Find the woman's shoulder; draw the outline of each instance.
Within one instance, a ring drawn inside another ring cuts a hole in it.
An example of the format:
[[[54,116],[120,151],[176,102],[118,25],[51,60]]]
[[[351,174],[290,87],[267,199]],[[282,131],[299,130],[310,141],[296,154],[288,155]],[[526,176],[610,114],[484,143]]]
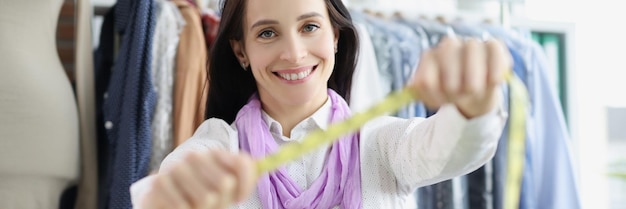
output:
[[[188,139],[174,149],[163,161],[161,168],[171,165],[175,162],[181,160],[187,153],[197,151],[204,151],[212,149],[224,149],[232,151],[236,151],[238,146],[237,135],[236,131],[222,119],[212,118],[204,121],[196,130],[192,137]]]
[[[214,118],[216,117],[207,119],[201,123],[200,127],[205,126],[230,126],[225,120],[218,118]]]
[[[193,136],[195,137],[198,136],[209,136],[222,133],[225,134],[231,134],[237,131],[234,125],[235,124],[228,124],[225,120],[217,118],[209,118],[204,121],[196,130]]]
[[[217,118],[211,118],[205,120],[196,130],[192,137],[182,144],[189,144],[195,146],[201,145],[206,146],[212,147],[217,145],[225,148],[229,148],[233,146],[237,147],[237,132],[235,127],[230,125],[225,121],[221,119]]]

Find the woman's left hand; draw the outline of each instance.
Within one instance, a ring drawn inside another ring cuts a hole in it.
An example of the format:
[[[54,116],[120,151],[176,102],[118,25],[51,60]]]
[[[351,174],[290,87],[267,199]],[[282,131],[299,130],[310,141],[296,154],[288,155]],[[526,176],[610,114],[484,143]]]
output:
[[[496,40],[481,41],[477,39],[463,40],[445,37],[435,48],[428,50],[423,53],[416,73],[409,84],[409,88],[413,88],[428,108],[435,109],[446,103],[453,103],[467,119],[482,115],[493,109],[500,99],[499,87],[504,78],[505,71],[512,69],[512,59],[504,44]]]

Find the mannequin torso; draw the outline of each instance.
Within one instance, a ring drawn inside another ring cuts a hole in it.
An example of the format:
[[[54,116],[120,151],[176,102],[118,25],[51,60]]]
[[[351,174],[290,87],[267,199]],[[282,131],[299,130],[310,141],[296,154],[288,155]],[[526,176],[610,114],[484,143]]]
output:
[[[74,94],[57,55],[55,42],[56,26],[62,0],[39,1],[31,0],[14,1],[10,0],[0,0],[0,53],[0,208],[58,207],[58,201],[63,190],[78,177],[79,150],[79,139],[78,114]]]

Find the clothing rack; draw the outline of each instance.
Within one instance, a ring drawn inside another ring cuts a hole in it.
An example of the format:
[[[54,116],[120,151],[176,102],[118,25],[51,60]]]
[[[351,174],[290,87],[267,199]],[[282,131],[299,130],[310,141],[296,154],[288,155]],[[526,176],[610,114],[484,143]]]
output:
[[[93,4],[94,11],[94,16],[105,16],[109,10],[110,10],[113,5],[114,4],[99,4],[95,3],[97,4]],[[202,7],[203,8],[208,7],[209,9],[213,9],[215,10],[219,3],[219,0],[189,0],[192,2],[196,5],[201,5]]]
[[[500,27],[507,28],[516,26],[514,19],[511,17],[511,13],[513,6],[516,2],[520,2],[522,0],[498,0],[499,8],[499,15],[498,15]],[[465,187],[462,185],[466,185],[470,182],[477,182],[464,179],[458,179],[452,181],[444,182],[440,184],[434,185],[431,189],[439,191],[448,191],[456,189],[461,190]],[[104,16],[110,10],[112,6],[100,5],[96,5],[94,8],[94,14],[97,16]],[[485,174],[481,177],[473,178],[478,179],[488,177],[492,175],[494,167],[492,166],[485,169]],[[219,0],[201,0],[205,2],[200,4],[199,3],[200,7],[206,8],[207,4],[210,9],[211,5]],[[456,17],[453,16],[459,16],[463,17],[464,13],[459,13],[458,15],[456,14],[441,15],[444,20],[447,19],[452,20]],[[454,204],[454,208],[462,208],[463,203],[459,201],[446,202],[446,204],[450,203]],[[438,195],[441,193],[432,193],[432,191],[429,195],[427,190],[421,197],[433,197]],[[420,108],[416,106],[410,110],[405,111],[407,115],[413,115],[410,111],[416,112]],[[434,198],[428,199],[419,199],[419,197],[415,197],[418,198],[418,202],[425,203],[431,200],[435,200]],[[403,14],[400,10],[398,15],[403,15],[410,19],[414,17],[407,17],[410,15],[414,15],[416,14],[405,13]],[[403,79],[409,76],[407,75],[399,75],[405,72],[397,71],[399,72],[393,75],[397,75],[402,76]],[[467,0],[470,1],[491,1],[493,4],[497,0]],[[352,7],[359,6],[352,4],[355,2],[345,2]],[[372,98],[372,93],[367,91],[366,97]],[[403,60],[400,62],[404,63],[415,62],[413,61],[405,61]],[[491,18],[496,19],[496,15],[493,12]],[[430,201],[430,202],[437,206],[437,201]],[[417,43],[422,43],[424,39],[419,39]],[[371,59],[362,59],[365,60],[376,60],[376,56]],[[393,52],[404,52],[406,51],[397,50]],[[454,198],[458,198],[453,194],[451,197]],[[377,36],[380,37],[391,37],[389,36]],[[427,32],[434,32],[434,30],[431,30]],[[445,32],[441,32],[440,34],[445,34]],[[401,64],[400,66],[405,66],[407,65]],[[478,194],[476,191],[472,194]],[[354,14],[353,18],[358,15]],[[393,84],[401,83],[402,82],[397,82]],[[384,26],[384,22],[379,22],[383,24]],[[413,57],[419,57],[417,56],[410,56]],[[391,15],[390,13],[385,15]],[[394,32],[398,32],[395,29]],[[495,194],[498,191],[494,191]],[[375,7],[369,7],[372,8],[377,8]],[[376,55],[373,53],[369,53],[371,54]],[[449,197],[451,195],[446,195]]]
[[[520,187],[524,194],[520,208],[532,208],[535,204],[539,206],[557,205],[564,208],[580,208],[572,163],[568,160],[563,161],[558,159],[569,159],[570,153],[569,149],[571,142],[564,125],[563,120],[557,100],[554,93],[543,91],[533,91],[535,95],[542,95],[533,100],[535,122],[542,122],[541,126],[535,125],[534,133],[527,139],[530,143],[526,157],[528,169],[524,170],[524,183]],[[507,47],[511,52],[517,65],[513,69],[520,69],[520,76],[532,80],[530,88],[536,90],[551,87],[553,83],[546,79],[551,76],[543,76],[551,71],[552,66],[544,62],[542,49],[528,38],[525,33],[535,32],[538,27],[531,27],[530,31],[522,30],[528,27],[517,28],[521,26],[519,20],[512,15],[515,7],[519,0],[503,0],[497,2],[492,0],[488,8],[494,9],[499,6],[498,13],[491,13],[490,18],[499,18],[492,24],[476,24],[480,14],[469,12],[480,10],[469,2],[465,2],[470,9],[462,10],[457,14],[442,14],[444,18],[464,17],[471,21],[454,22],[447,25],[460,30],[466,29],[465,35],[479,34],[483,31],[487,31],[494,36],[509,40]],[[484,169],[473,173],[465,179],[459,178],[418,189],[416,196],[419,206],[423,208],[463,208],[466,197],[470,193],[474,201],[478,195],[486,203],[493,202],[494,209],[500,205],[502,200],[501,196],[496,200],[495,196],[488,197],[481,195],[487,193],[502,194],[504,163],[507,157],[500,157]],[[454,189],[468,184],[479,185],[481,180],[493,182],[484,185],[500,184],[499,188],[492,186],[492,190],[482,190],[477,193],[474,186],[471,193],[461,191],[454,194]],[[427,34],[446,34],[435,28],[428,30],[428,22],[439,23],[435,18],[428,18],[422,26],[426,28]],[[393,22],[387,16],[380,19],[383,25],[388,25],[386,21]],[[559,179],[550,174],[557,165]],[[368,14],[378,14],[377,7],[366,7],[371,8]],[[375,24],[373,31],[379,32],[386,26],[375,26],[380,24]],[[556,183],[552,185],[536,184],[542,180]],[[547,156],[564,156],[545,160],[540,156]],[[503,145],[502,151],[499,156],[505,156],[507,150]],[[355,11],[365,10],[356,5],[352,5]],[[416,14],[404,13],[399,11],[397,15],[406,16]],[[471,30],[473,25],[483,29]],[[380,40],[381,35],[377,35],[373,40]],[[397,31],[391,28],[389,34],[393,34]],[[438,203],[442,203],[446,206],[437,207]],[[573,39],[566,38],[568,44]],[[533,73],[528,78],[526,72]],[[475,208],[488,208],[484,205]],[[507,142],[506,138],[500,142]],[[491,180],[488,176],[495,176]],[[560,191],[556,193],[551,191]]]

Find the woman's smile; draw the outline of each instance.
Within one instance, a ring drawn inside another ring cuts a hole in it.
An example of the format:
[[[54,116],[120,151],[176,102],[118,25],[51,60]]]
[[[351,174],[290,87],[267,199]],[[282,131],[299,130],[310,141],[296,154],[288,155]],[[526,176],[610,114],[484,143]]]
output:
[[[312,65],[314,66],[309,66],[296,68],[281,70],[272,73],[280,79],[288,83],[293,84],[302,83],[307,81],[313,74],[317,68],[318,65]]]

